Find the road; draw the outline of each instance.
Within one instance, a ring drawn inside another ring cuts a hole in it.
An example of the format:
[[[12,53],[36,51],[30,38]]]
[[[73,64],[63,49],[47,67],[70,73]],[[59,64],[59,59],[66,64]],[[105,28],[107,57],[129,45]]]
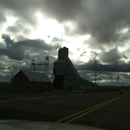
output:
[[[0,119],[20,119],[46,121],[66,123],[71,123],[84,125],[114,130],[116,129],[121,130],[125,130],[130,129],[130,94],[127,93],[123,95],[118,94],[118,92],[111,92],[107,93],[95,93],[87,94],[83,93],[77,94],[74,93],[70,95],[63,94],[63,95],[56,94],[54,95],[35,97],[29,97],[15,98],[8,100],[0,100]]]

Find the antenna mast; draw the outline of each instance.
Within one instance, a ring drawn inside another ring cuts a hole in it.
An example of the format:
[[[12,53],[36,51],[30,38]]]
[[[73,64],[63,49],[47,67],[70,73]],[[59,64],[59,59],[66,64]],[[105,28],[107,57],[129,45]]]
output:
[[[61,49],[62,47],[62,33],[61,35]]]
[[[45,61],[45,63],[37,63],[36,64],[35,59],[32,59],[31,63],[31,67],[30,71],[35,71],[35,66],[37,65],[41,65],[45,66],[45,72],[46,74],[49,73],[49,56],[46,56]]]
[[[32,72],[32,68],[34,72],[35,70],[35,59],[32,59],[31,64],[31,70]]]

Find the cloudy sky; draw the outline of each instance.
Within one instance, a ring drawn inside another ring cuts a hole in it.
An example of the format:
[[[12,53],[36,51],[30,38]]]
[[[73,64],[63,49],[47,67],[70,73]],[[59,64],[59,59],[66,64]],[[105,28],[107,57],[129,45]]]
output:
[[[49,73],[52,74],[53,63],[57,58],[57,52],[59,48],[64,46],[69,48],[69,56],[71,60],[75,66],[82,77],[89,80],[94,81],[94,69],[96,64],[97,76],[97,83],[103,85],[130,85],[130,41],[130,0],[63,0],[0,0],[0,67],[0,81],[8,81],[12,76],[9,70],[3,68],[13,68],[17,65],[17,70],[23,69],[30,70],[30,63],[33,58],[37,63],[41,63],[45,62],[46,55],[48,55],[50,60],[50,68]],[[36,70],[45,70],[41,66],[40,68],[36,68]],[[118,74],[120,77],[118,81],[117,78]],[[112,78],[108,78],[111,76]]]

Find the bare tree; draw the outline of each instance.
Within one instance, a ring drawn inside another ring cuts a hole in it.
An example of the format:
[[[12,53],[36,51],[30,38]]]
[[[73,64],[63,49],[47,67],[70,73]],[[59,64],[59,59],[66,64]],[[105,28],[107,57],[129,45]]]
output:
[[[18,72],[17,65],[13,65],[15,66],[8,67],[8,68],[13,76],[15,76],[17,73]]]

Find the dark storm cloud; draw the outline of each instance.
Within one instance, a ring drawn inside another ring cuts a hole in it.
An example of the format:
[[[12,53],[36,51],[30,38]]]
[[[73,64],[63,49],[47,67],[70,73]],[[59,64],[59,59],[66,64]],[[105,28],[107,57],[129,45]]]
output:
[[[129,81],[126,80],[129,80],[130,76],[125,72],[119,72],[103,71],[97,71],[96,75],[97,73],[96,81],[100,87],[100,85],[106,85],[108,86],[109,84],[110,86],[113,85],[117,85],[115,86],[120,85],[129,85]],[[95,82],[95,72],[90,70],[81,70],[77,71],[80,73],[80,76],[87,80],[94,82]],[[114,78],[110,78],[110,76],[112,77]],[[119,75],[119,80],[118,78]]]
[[[21,22],[25,22],[26,21],[28,23],[34,24],[38,23],[36,21],[35,14],[34,14],[36,10],[37,8],[38,10],[38,2],[34,0],[8,0],[10,1],[6,0],[1,0],[0,3],[0,9],[2,12],[6,12],[6,14],[10,16],[11,15],[16,16],[14,17],[20,18]]]
[[[19,60],[23,60],[25,58],[29,58],[29,54],[27,52],[26,54],[26,50],[25,52],[19,45],[19,47],[17,46],[13,46],[9,49],[0,49],[0,53],[1,55],[5,55],[9,57],[7,58]]]
[[[47,0],[45,3],[48,14],[52,17],[56,18],[58,21],[63,22],[71,21],[76,23],[76,30],[73,31],[73,34],[71,31],[71,29],[65,27],[66,32],[67,30],[66,34],[69,34],[69,33],[69,29],[71,33],[70,34],[72,34],[74,35],[75,33],[80,34],[91,34],[98,42],[108,44],[112,42],[114,42],[119,45],[120,44],[115,42],[120,42],[128,39],[128,33],[122,34],[124,33],[120,33],[121,30],[125,28],[129,28],[130,18],[129,14],[129,10],[130,2],[126,0],[127,1],[117,0],[119,1],[108,0],[110,1],[99,0],[95,1],[93,0],[73,1],[64,1],[60,0],[56,2],[52,5],[52,1],[51,0]],[[73,6],[72,7],[71,2],[73,2]],[[67,10],[66,8],[67,6]]]
[[[19,41],[22,41],[26,39],[26,37],[21,35],[19,35],[15,38]]]
[[[123,55],[119,52],[117,47],[114,48],[108,51],[104,52],[102,52],[99,56],[99,57],[101,61],[101,62],[106,63],[112,63],[117,61],[123,58]]]
[[[121,40],[123,34],[118,33],[118,31],[122,30],[124,28],[129,28],[130,17],[128,16],[129,14],[129,1],[124,1],[120,0],[116,1],[111,0],[107,1],[99,0],[93,1],[95,0],[77,1],[65,1],[60,0],[56,2],[52,5],[52,1],[51,0],[47,0],[45,3],[47,10],[49,10],[48,13],[50,15],[53,17],[57,18],[58,21],[62,21],[64,22],[68,21],[72,21],[76,22],[76,29],[73,33],[81,34],[85,34],[89,33],[94,37],[100,42],[102,43],[106,42],[110,43],[112,41],[116,42],[117,41]],[[70,3],[73,2],[73,5]],[[70,30],[68,29],[67,29],[68,31]]]
[[[6,21],[6,17],[5,16],[2,12],[1,10],[0,12],[0,24],[5,22]]]
[[[129,72],[130,71],[129,66],[129,65],[125,63],[123,64],[118,64],[120,63],[116,64],[114,63],[106,65],[102,64],[97,62],[96,64],[92,61],[88,61],[90,62],[80,65],[76,65],[76,68],[79,70],[91,70],[95,71],[95,64],[96,66],[96,70],[99,71],[106,71],[121,72]]]
[[[43,7],[44,12],[46,9],[46,14],[47,12],[50,16],[51,14],[51,17],[55,18],[59,21],[61,22],[74,20],[75,21],[77,16],[79,15],[83,8],[82,5],[81,7],[82,1],[80,0],[44,0],[43,5],[44,3],[44,9]]]
[[[13,26],[9,26],[7,29],[7,31],[14,32],[14,33],[19,31],[19,29]]]
[[[55,51],[58,47],[59,46],[54,46],[47,44],[43,41],[39,39],[33,40],[29,39],[22,41],[15,42],[12,40],[11,39],[8,35],[2,35],[2,37],[4,40],[7,46],[8,47],[4,49],[0,49],[0,54],[3,55],[7,55],[10,59],[23,60],[25,58],[29,59],[29,58],[32,52],[33,53],[39,53],[38,56],[40,55],[40,52],[44,52],[46,51],[50,52],[48,51],[55,49]],[[30,53],[30,54],[28,53],[29,51]]]
[[[123,53],[123,57],[125,60],[129,58],[124,54]]]
[[[18,21],[16,21],[14,25],[10,26],[8,26],[6,30],[15,34],[16,33],[22,32],[27,34],[26,35],[28,34],[30,29],[29,28],[27,25],[23,24]]]
[[[49,0],[37,0],[39,1],[31,0],[8,0],[1,0],[1,11],[11,12],[13,15],[21,19],[21,21],[28,22],[34,24],[38,23],[37,22],[35,15],[36,12],[40,12],[47,16],[51,18],[53,18],[60,22],[66,23],[67,21],[71,21],[76,23],[76,30],[74,30],[73,34],[74,36],[74,33],[81,34],[85,34],[89,33],[90,34],[98,40],[99,42],[104,43],[111,43],[111,41],[119,41],[121,37],[122,39],[122,34],[121,34],[117,32],[124,28],[129,28],[130,18],[129,13],[130,9],[130,3],[128,0],[122,1],[124,0],[106,0],[108,1],[100,0]]]
[[[16,23],[12,25],[7,27],[6,30],[8,32],[12,33],[13,36],[14,34],[16,39],[16,37],[20,37],[18,36],[22,33],[23,34],[27,34],[22,36],[21,37],[20,39],[26,39],[22,37],[26,37],[27,38],[28,33],[29,35],[31,28],[30,30],[30,25],[29,27],[27,23],[27,25],[23,23],[18,20],[15,22]],[[18,38],[18,39],[19,39],[20,38]]]
[[[5,12],[9,12],[9,14],[13,14],[15,16],[19,18],[23,21],[25,21],[29,23],[36,24],[37,22],[37,18],[36,20],[35,14],[36,12],[40,12],[44,14],[45,15],[47,15],[52,18],[56,19],[61,22],[62,22],[73,19],[74,20],[75,16],[76,18],[78,13],[82,10],[82,6],[81,5],[82,1],[78,0],[75,1],[75,0],[41,0],[9,0],[11,1],[5,0],[1,0],[0,7],[1,7],[1,11]]]
[[[87,13],[83,15],[84,17],[83,16],[80,22],[79,20],[77,31],[84,34],[85,33],[90,32],[91,35],[95,37],[98,41],[103,42],[117,41],[120,36],[121,35],[117,33],[117,30],[119,30],[127,26],[128,28],[130,19],[127,17],[126,16],[128,15],[129,1],[124,1],[120,0],[116,1],[110,0],[109,1],[97,0],[98,1],[88,0],[90,1],[86,2],[86,11]]]

